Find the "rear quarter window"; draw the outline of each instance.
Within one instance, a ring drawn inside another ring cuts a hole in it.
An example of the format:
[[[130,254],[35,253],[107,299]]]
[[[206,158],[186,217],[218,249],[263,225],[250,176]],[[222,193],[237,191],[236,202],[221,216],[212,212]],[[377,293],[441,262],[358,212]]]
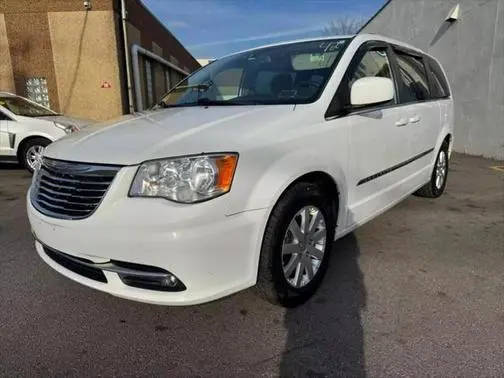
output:
[[[436,99],[445,98],[449,98],[450,94],[448,83],[446,78],[439,64],[432,58],[428,57],[427,60],[427,68],[430,80],[431,86],[431,97]]]
[[[401,103],[407,103],[419,101],[424,101],[430,98],[429,84],[424,64],[422,58],[404,53],[400,51],[395,51],[399,70],[399,79],[402,85],[401,98]]]

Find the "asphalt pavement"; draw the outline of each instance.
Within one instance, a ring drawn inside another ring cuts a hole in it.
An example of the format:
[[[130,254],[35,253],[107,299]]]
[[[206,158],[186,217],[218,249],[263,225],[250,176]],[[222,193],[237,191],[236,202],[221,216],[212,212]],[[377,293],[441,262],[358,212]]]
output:
[[[164,307],[127,301],[82,286],[60,275],[44,263],[35,252],[25,209],[30,175],[16,166],[0,165],[0,376],[226,376],[456,376],[504,376],[504,171],[490,168],[504,163],[480,158],[454,154],[445,195],[439,199],[431,200],[413,196],[335,244],[327,275],[318,293],[303,306],[293,309],[276,307],[259,299],[252,288],[210,304],[188,307]]]

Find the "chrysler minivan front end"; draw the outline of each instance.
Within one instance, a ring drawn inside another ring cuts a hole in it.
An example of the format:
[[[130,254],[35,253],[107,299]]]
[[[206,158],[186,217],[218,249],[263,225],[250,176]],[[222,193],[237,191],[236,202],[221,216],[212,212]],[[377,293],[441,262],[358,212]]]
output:
[[[311,104],[319,98],[348,43],[348,39],[328,39],[275,46],[225,57],[193,74],[168,93],[152,110],[106,127],[92,126],[49,147],[35,175],[28,197],[28,213],[38,253],[45,262],[62,274],[85,285],[117,296],[150,303],[176,305],[206,302],[254,285],[257,279],[258,262],[263,235],[275,196],[293,172],[284,171],[287,176],[276,174],[268,183],[265,177],[278,162],[283,162],[290,143],[286,140],[283,145],[278,135],[298,141],[303,140],[288,130],[302,123],[307,113],[295,110],[296,105]]]
[[[28,212],[38,253],[46,263],[69,278],[91,287],[120,297],[158,304],[192,304],[214,299],[254,284],[250,257],[258,248],[259,236],[266,210],[245,212],[229,216],[225,214],[224,197],[219,197],[230,189],[238,154],[221,154],[150,162],[135,166],[100,165],[66,162],[45,158],[34,179],[28,198]],[[171,171],[160,178],[167,183],[159,182],[160,170]]]

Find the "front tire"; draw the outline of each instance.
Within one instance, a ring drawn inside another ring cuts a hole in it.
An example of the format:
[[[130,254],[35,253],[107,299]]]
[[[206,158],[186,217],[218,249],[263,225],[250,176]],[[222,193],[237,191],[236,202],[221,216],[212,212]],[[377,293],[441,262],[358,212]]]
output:
[[[449,143],[445,141],[442,146],[438,153],[431,176],[430,181],[421,188],[418,191],[414,193],[416,196],[428,198],[437,198],[441,196],[445,190],[447,181],[449,165],[448,152],[449,148],[448,147]]]
[[[303,303],[312,296],[320,284],[328,266],[330,253],[334,237],[335,223],[332,202],[316,184],[301,182],[291,187],[282,197],[273,210],[267,225],[263,240],[256,288],[260,295],[275,304],[290,307]]]
[[[37,164],[41,161],[42,156],[47,145],[48,145],[52,142],[45,138],[33,138],[24,143],[21,148],[20,158],[20,162],[29,172],[33,173]]]

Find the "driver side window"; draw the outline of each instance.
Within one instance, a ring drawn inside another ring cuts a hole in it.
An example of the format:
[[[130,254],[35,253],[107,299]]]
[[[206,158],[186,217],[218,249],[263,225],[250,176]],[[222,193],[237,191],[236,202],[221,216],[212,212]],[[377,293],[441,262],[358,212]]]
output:
[[[359,79],[367,77],[382,77],[392,79],[391,68],[387,52],[385,48],[381,49],[375,49],[367,51],[351,76],[348,82],[348,93],[350,93],[353,83]]]
[[[340,84],[332,101],[325,114],[326,119],[347,115],[352,110],[350,98],[352,85],[359,79],[367,77],[381,77],[393,80],[392,69],[389,56],[388,47],[380,45],[381,46],[371,45],[362,45],[352,60]],[[395,98],[390,101],[390,104],[394,104],[398,101]]]

